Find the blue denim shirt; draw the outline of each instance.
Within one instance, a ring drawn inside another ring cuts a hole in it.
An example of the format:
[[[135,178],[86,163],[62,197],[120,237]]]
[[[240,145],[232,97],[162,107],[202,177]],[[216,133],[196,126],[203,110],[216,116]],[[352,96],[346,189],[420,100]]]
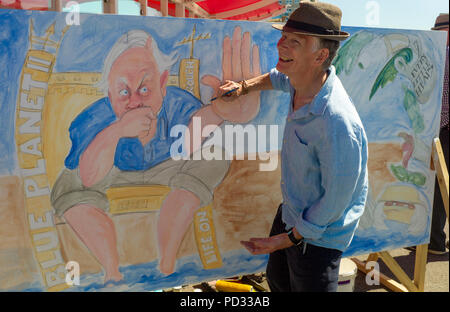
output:
[[[328,71],[328,78],[318,94],[311,103],[293,112],[293,100],[295,91],[289,81],[288,77],[274,69],[269,73],[274,89],[282,90],[292,95],[283,138],[281,168],[282,175],[281,186],[283,196],[282,217],[287,229],[295,227],[308,244],[344,251],[350,244],[365,206],[368,189],[368,174],[367,167],[368,153],[367,138],[360,118],[350,98],[335,73],[335,69],[332,65]]]

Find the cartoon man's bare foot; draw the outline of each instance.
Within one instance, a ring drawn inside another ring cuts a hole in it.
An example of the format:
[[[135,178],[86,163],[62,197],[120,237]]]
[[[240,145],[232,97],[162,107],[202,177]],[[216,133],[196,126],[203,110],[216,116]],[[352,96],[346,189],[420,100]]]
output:
[[[168,275],[174,273],[175,262],[173,261],[169,261],[162,259],[161,260],[159,266],[161,273]]]
[[[116,283],[116,282],[120,282],[123,278],[123,275],[117,270],[116,272],[112,273],[107,273],[105,276],[104,283],[105,285],[110,282],[113,282],[109,285]]]

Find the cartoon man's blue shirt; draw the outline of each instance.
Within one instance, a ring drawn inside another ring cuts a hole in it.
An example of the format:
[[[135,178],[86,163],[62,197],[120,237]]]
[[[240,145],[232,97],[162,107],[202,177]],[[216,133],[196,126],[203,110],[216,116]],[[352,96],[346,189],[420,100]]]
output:
[[[177,137],[170,136],[170,130],[176,125],[182,125],[187,126],[195,112],[202,108],[202,103],[190,93],[177,87],[170,86],[166,88],[166,93],[160,110],[157,116],[157,129],[154,138],[144,146],[141,143],[138,138],[121,138],[117,145],[115,154],[114,165],[121,170],[126,171],[135,171],[148,169],[170,158],[170,146],[184,134],[180,132]],[[114,112],[110,101],[108,97],[104,97],[91,105],[87,108],[74,119],[69,129],[70,136],[72,143],[71,149],[65,160],[65,166],[69,169],[76,169],[79,165],[80,157],[98,133],[118,120]]]

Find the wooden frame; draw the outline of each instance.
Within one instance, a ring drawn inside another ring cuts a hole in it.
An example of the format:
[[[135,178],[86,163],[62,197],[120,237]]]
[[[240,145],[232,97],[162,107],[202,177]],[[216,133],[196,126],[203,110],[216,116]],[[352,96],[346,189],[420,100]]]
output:
[[[386,251],[379,252],[370,254],[365,262],[355,258],[351,258],[355,263],[360,271],[366,274],[370,272],[366,267],[367,262],[372,261],[377,261],[380,257],[400,282],[391,279],[383,274],[379,274],[381,283],[388,288],[396,292],[424,292],[426,266],[428,251],[428,244],[423,245],[416,246],[416,254],[414,272],[414,278],[412,281],[409,277],[391,255]],[[431,162],[430,166],[432,170],[436,170],[436,174],[444,203],[447,218],[449,218],[449,177],[441,144],[439,138],[435,138],[433,142]]]
[[[259,9],[271,4],[275,2],[274,0],[262,0],[262,1],[243,7],[216,14],[210,16],[211,19],[223,19],[237,15],[246,13],[246,12]]]
[[[241,8],[227,12],[211,15],[205,10],[197,4],[198,0],[160,0],[160,11],[163,16],[169,16],[168,11],[168,5],[169,1],[175,4],[176,8],[175,17],[185,17],[185,10],[187,9],[190,13],[190,17],[197,17],[211,19],[221,19],[247,12],[249,7],[252,9],[258,9],[274,2],[273,0],[264,0],[249,6],[245,8]],[[103,13],[112,14],[118,14],[118,0],[102,0],[103,4]],[[62,10],[62,0],[51,0],[51,6],[49,10],[61,12]],[[140,15],[147,16],[147,0],[139,0],[140,6]]]
[[[193,16],[197,16],[203,18],[210,18],[210,14],[205,10],[195,3],[201,0],[171,0],[173,3],[182,5],[188,10],[191,12]]]
[[[192,2],[193,3],[186,3],[186,8],[196,16],[203,18],[210,18],[210,14],[205,10],[197,4]]]
[[[436,171],[436,174],[438,181],[445,209],[447,216],[448,221],[449,219],[449,175],[442,148],[439,138],[435,138],[433,143],[432,154],[432,158],[431,169]]]

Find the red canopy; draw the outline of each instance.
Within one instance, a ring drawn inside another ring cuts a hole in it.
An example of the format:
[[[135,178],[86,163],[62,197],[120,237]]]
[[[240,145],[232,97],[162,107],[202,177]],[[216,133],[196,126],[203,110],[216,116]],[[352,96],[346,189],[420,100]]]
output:
[[[0,8],[24,9],[37,10],[48,10],[48,0],[0,0]]]
[[[183,0],[163,0],[159,1],[153,0],[147,0],[147,6],[156,9],[166,15],[165,10],[161,10],[161,2],[164,8],[165,3],[167,3],[167,15],[172,16],[182,16],[183,8],[185,17],[197,17],[213,19],[248,20],[261,20],[282,14],[285,10],[285,5],[280,5],[277,0]],[[0,7],[19,9],[48,10],[48,0],[0,0]],[[94,1],[92,0],[77,0],[78,3]],[[64,5],[68,1],[62,1]],[[133,0],[140,3],[140,0]],[[176,8],[178,5],[178,11]]]
[[[177,5],[181,5],[185,6],[185,16],[192,17],[195,15],[202,18],[219,19],[244,20],[260,20],[265,19],[282,14],[285,10],[285,6],[279,4],[278,0],[230,0],[226,1],[222,0],[173,0],[168,2],[168,15],[177,17],[175,7]],[[147,0],[148,6],[160,11],[161,11],[161,4],[165,1]],[[140,0],[134,0],[138,2]]]

